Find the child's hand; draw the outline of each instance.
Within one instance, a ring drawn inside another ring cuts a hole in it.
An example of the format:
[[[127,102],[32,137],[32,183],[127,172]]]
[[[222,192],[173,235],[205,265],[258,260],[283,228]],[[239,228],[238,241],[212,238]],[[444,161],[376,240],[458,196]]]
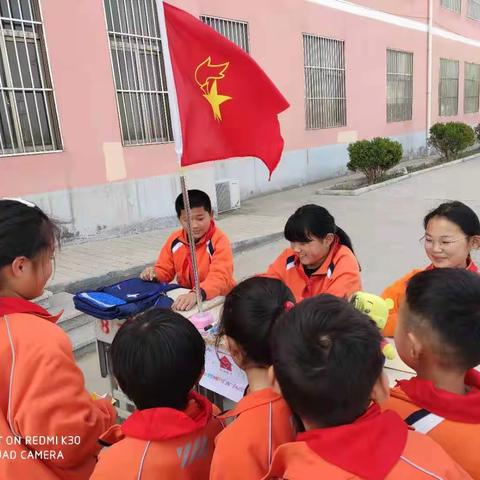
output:
[[[196,292],[190,292],[189,293],[181,295],[176,299],[172,306],[172,310],[183,311],[187,311],[192,309],[196,304]]]
[[[148,267],[147,267],[141,272],[140,277],[142,280],[147,281],[154,281],[156,280],[156,276],[154,267],[152,266]]]

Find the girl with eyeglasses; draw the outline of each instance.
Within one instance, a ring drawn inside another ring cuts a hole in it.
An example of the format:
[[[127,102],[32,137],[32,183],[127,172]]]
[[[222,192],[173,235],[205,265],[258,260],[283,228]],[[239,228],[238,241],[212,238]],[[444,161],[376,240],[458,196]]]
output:
[[[424,219],[425,234],[422,238],[426,254],[432,264],[423,269],[415,269],[386,288],[382,294],[382,298],[391,298],[394,302],[394,307],[390,312],[389,318],[384,330],[385,336],[393,336],[397,322],[397,316],[399,305],[403,299],[408,281],[418,272],[435,268],[463,268],[473,272],[478,272],[478,268],[471,258],[471,251],[480,248],[480,222],[478,217],[472,209],[460,201],[453,201],[443,203],[426,215]]]

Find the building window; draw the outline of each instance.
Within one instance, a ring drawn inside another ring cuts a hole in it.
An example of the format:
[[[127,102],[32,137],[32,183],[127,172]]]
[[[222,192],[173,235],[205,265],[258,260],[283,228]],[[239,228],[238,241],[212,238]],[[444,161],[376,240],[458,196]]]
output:
[[[480,0],[469,0],[468,9],[468,17],[475,20],[480,20]]]
[[[439,94],[439,116],[453,116],[458,114],[458,102],[459,80],[459,62],[457,61],[445,59],[440,59],[440,71]]]
[[[42,23],[38,0],[1,0],[0,5],[0,150],[0,155],[7,155],[27,153],[40,153],[62,149],[53,90],[45,47]]]
[[[231,20],[208,16],[201,16],[200,19],[205,23],[230,40],[249,54],[248,23],[241,21],[237,21]]]
[[[452,11],[457,13],[461,13],[461,0],[441,0],[441,6]]]
[[[135,145],[172,142],[173,138],[168,100],[168,95],[156,6],[156,0],[147,0],[139,2],[104,0],[106,20],[110,43],[111,58],[117,97],[117,102],[124,145]]]
[[[346,102],[344,42],[311,35],[303,34],[304,52],[305,83],[306,105],[306,129],[319,129],[346,126]]]
[[[480,88],[480,64],[465,63],[465,68],[464,109],[464,113],[474,113],[479,112]]]
[[[413,53],[404,52],[387,49],[387,122],[393,122],[411,120],[412,116],[413,90]]]

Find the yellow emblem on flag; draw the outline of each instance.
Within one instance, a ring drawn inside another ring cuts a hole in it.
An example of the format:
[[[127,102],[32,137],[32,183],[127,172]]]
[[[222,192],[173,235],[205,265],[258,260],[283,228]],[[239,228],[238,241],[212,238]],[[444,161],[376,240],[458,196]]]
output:
[[[221,121],[222,119],[220,108],[221,104],[233,98],[232,97],[224,95],[218,93],[218,87],[217,82],[225,77],[225,72],[229,65],[229,61],[222,64],[215,65],[211,63],[211,58],[210,56],[198,65],[195,71],[195,80],[203,92],[203,96],[209,103],[213,111],[214,117],[217,121]]]

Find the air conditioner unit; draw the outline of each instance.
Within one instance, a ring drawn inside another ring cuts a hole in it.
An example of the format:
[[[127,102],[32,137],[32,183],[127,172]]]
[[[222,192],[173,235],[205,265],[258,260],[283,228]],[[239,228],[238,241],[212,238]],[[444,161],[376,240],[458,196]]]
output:
[[[215,183],[216,191],[217,203],[217,207],[218,213],[220,213],[240,208],[240,189],[239,180],[233,179],[224,179],[226,180],[221,180]]]

